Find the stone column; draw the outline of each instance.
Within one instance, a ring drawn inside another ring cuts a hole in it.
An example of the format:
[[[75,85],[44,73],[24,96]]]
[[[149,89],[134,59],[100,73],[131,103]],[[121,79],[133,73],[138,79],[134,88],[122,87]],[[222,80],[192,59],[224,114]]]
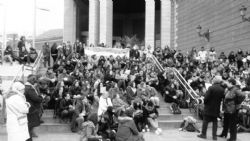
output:
[[[63,36],[63,40],[64,42],[71,41],[69,42],[74,43],[76,39],[76,4],[74,0],[64,0],[64,25]]]
[[[171,0],[161,0],[161,47],[163,48],[168,45],[169,46],[170,46],[171,34]]]
[[[113,1],[111,0],[100,0],[100,43],[104,43],[107,47],[112,47],[113,35]]]
[[[155,46],[155,0],[145,0],[146,11],[145,12],[145,46],[147,49],[150,45],[151,49],[151,53],[154,50]]]
[[[100,9],[99,0],[89,0],[89,45],[93,44],[95,47],[99,42],[99,26],[100,18],[99,20]]]

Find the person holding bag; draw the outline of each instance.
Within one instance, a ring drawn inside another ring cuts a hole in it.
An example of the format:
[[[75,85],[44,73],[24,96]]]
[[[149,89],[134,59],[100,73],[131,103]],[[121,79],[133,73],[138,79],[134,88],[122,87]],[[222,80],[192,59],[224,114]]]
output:
[[[228,130],[230,130],[230,138],[226,141],[236,141],[237,135],[237,126],[238,112],[241,104],[244,100],[245,98],[245,94],[242,92],[240,90],[236,85],[236,80],[232,78],[231,77],[228,81],[227,85],[228,87],[228,91],[225,96],[224,103],[224,124],[222,134],[218,136],[221,137],[227,137]]]
[[[7,123],[6,125],[7,127],[8,141],[24,141],[30,138],[28,127],[27,113],[29,112],[30,105],[27,101],[26,103],[26,99],[24,95],[25,86],[20,82],[15,82],[12,87],[12,90],[7,94],[6,99],[6,103],[7,119]]]

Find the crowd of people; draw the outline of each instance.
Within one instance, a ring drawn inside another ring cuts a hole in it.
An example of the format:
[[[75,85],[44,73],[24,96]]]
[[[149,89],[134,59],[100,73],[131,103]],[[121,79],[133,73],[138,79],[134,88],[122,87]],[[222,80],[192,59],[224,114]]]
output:
[[[10,62],[11,66],[13,63],[13,61],[17,61],[20,64],[29,64],[34,63],[37,57],[38,57],[38,53],[35,48],[32,47],[26,40],[25,36],[22,36],[19,41],[17,46],[18,50],[17,51],[13,50],[13,46],[12,48],[9,44],[4,51],[4,55],[3,58],[5,62]]]
[[[54,117],[59,118],[61,122],[70,123],[72,132],[77,132],[81,134],[81,140],[85,140],[89,139],[96,140],[114,140],[121,141],[126,140],[137,141],[144,140],[141,132],[154,131],[158,136],[163,131],[159,127],[157,117],[159,116],[158,109],[161,106],[159,100],[162,96],[166,102],[173,103],[179,107],[184,108],[188,108],[190,97],[185,93],[185,89],[168,68],[175,67],[183,77],[194,90],[199,97],[204,97],[204,104],[199,106],[199,110],[203,123],[202,131],[199,137],[206,138],[206,131],[207,125],[211,120],[213,123],[213,139],[217,140],[217,117],[224,117],[224,126],[223,131],[220,137],[226,137],[230,127],[230,141],[236,140],[237,126],[239,130],[249,131],[250,125],[250,116],[249,99],[244,96],[250,93],[250,81],[249,76],[250,56],[249,52],[244,53],[240,50],[236,53],[232,52],[227,57],[223,52],[218,56],[214,48],[207,50],[203,47],[198,52],[194,47],[189,54],[182,53],[181,50],[177,50],[167,47],[163,49],[157,47],[152,53],[150,47],[146,48],[135,45],[130,51],[128,56],[106,56],[86,55],[83,44],[77,40],[73,45],[69,42],[58,45],[55,43],[50,47],[48,43],[43,45],[44,67],[48,68],[45,74],[32,75],[28,77],[28,82],[22,86],[18,83],[13,86],[15,91],[13,95],[17,94],[24,93],[26,100],[29,104],[25,103],[22,113],[27,115],[27,122],[28,128],[24,130],[29,132],[30,140],[32,140],[32,136],[36,136],[33,129],[42,123],[41,117],[44,109],[54,109]],[[147,55],[153,53],[162,66],[164,71],[160,70],[155,64],[152,58]],[[54,62],[51,64],[50,56]],[[222,101],[224,106],[220,106]]]

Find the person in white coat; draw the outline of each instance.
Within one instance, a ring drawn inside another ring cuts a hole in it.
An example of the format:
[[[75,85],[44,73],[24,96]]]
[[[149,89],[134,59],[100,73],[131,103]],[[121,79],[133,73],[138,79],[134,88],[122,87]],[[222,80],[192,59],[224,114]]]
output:
[[[20,82],[15,82],[12,87],[11,91],[7,94],[6,99],[6,105],[7,121],[7,125],[6,123],[7,129],[8,141],[25,141],[30,138],[30,137],[28,129],[28,125],[27,114],[29,111],[30,104],[26,102],[25,95],[24,97],[24,92],[25,86]]]
[[[111,106],[112,108],[113,105],[110,98],[109,99],[109,94],[106,90],[101,90],[102,92],[101,91],[102,94],[99,101],[98,114],[99,120],[100,118],[101,117],[103,113],[107,111],[107,108]],[[103,88],[105,89],[105,87]]]

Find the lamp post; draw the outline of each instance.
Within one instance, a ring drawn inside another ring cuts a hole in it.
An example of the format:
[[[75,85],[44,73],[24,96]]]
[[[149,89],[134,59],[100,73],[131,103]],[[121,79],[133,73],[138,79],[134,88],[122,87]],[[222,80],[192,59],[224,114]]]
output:
[[[49,9],[41,8],[37,7],[37,0],[34,0],[34,15],[33,19],[34,17],[33,21],[34,19],[33,24],[33,38],[32,47],[35,48],[36,33],[36,22],[37,14],[37,10],[40,10],[49,12],[50,10]]]
[[[240,14],[242,18],[243,23],[244,22],[246,21],[250,22],[250,17],[246,17],[245,18],[247,9],[243,4],[240,9],[238,10],[240,10]]]
[[[6,45],[6,9],[4,3],[0,3],[0,6],[2,6],[3,10],[2,9],[3,13],[3,18],[2,16],[3,20],[2,18],[3,23],[2,38],[2,48],[1,46],[2,49],[1,54],[2,52],[1,56],[2,56],[1,60],[2,58],[2,65],[4,61],[4,52]]]
[[[197,32],[199,37],[201,37],[205,38],[209,43],[210,39],[210,33],[209,29],[206,29],[208,30],[203,33],[201,33],[202,28],[199,24],[196,28],[196,32]]]

